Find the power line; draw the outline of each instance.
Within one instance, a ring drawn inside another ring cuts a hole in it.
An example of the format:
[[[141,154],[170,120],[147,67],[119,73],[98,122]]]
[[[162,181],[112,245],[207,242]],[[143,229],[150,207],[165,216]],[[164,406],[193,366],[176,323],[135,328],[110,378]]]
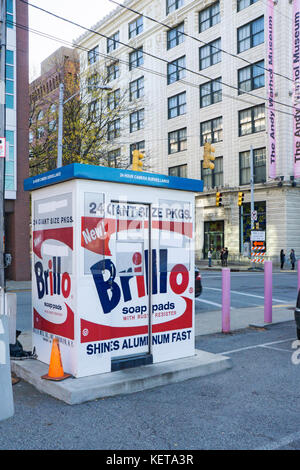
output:
[[[243,61],[249,65],[253,64],[246,59],[240,56],[213,45],[202,40],[183,31],[180,31],[180,34],[190,38],[205,45],[209,45],[214,48],[223,53]],[[158,24],[171,30],[175,26],[170,26],[145,14],[133,9],[114,0],[109,0],[110,2],[120,6],[121,7],[134,13],[144,17]],[[277,75],[292,82],[294,81],[290,78],[277,72],[273,72],[274,75]],[[262,66],[256,66],[258,67],[268,72],[270,70]]]
[[[104,34],[96,31],[90,28],[85,27],[73,21],[66,18],[60,16],[54,13],[37,6],[29,3],[24,0],[18,0],[27,4],[32,7],[44,12],[61,20],[72,24],[83,29],[99,36],[106,39],[112,39]],[[242,91],[243,93],[259,99],[261,100],[268,101],[268,98],[261,97],[252,93],[242,90],[239,88],[221,81],[220,82],[221,84],[228,87],[238,91]],[[177,71],[185,70],[191,73],[211,81],[214,80],[208,76],[187,68],[185,67],[179,67]],[[167,60],[143,50],[143,54],[144,54],[153,58],[161,61],[167,64],[171,63]],[[140,49],[118,40],[117,42],[122,45],[135,51],[137,51]],[[289,105],[285,103],[280,102],[276,100],[273,100],[274,103],[296,110],[295,106]],[[282,112],[283,111],[277,110],[272,111]]]
[[[41,32],[23,25],[14,22],[13,24],[17,27],[28,31],[41,36],[64,44],[83,51],[88,53],[89,49],[83,46],[75,45],[69,41],[50,35],[47,33]],[[122,59],[118,59],[114,56],[109,55],[101,53],[98,50],[96,53],[97,56],[114,61],[116,60],[122,64],[129,66],[129,62]],[[222,91],[222,96],[244,103],[253,107],[253,103],[244,99],[239,96],[235,96],[227,94]],[[161,72],[155,71],[139,65],[139,69],[144,72],[159,76],[163,78],[167,79],[167,75]],[[185,85],[193,87],[198,89],[200,84],[195,84],[182,79],[177,82],[179,82]],[[245,93],[256,98],[264,101],[268,101],[268,99],[264,97],[249,93]],[[289,116],[293,116],[293,114],[277,109],[273,109],[273,111]],[[269,109],[269,107],[265,105],[265,109]],[[281,104],[280,102],[274,101],[277,104]]]

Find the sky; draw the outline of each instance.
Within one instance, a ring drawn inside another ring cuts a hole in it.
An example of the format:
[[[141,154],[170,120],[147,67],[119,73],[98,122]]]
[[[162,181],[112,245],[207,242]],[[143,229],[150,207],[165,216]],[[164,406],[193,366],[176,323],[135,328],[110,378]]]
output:
[[[66,18],[87,27],[93,26],[111,11],[118,6],[108,0],[32,0],[28,0],[28,4],[32,4]],[[29,5],[29,28],[44,33],[49,34],[57,38],[71,42],[85,32],[84,30],[54,17]],[[30,82],[40,75],[40,63],[53,52],[64,44],[55,40],[43,37],[39,34],[29,31],[29,78]]]

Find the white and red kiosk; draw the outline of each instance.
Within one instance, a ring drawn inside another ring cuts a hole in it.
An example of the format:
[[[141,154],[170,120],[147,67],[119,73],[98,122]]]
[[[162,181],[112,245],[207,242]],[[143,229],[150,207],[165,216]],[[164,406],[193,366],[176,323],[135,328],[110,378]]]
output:
[[[25,180],[24,189],[32,191],[32,294],[33,316],[33,346],[40,361],[49,364],[53,336],[59,338],[60,348],[64,370],[76,377],[81,377],[113,371],[128,367],[165,361],[194,355],[194,205],[195,193],[203,191],[202,181],[148,173],[79,164],[72,164]]]

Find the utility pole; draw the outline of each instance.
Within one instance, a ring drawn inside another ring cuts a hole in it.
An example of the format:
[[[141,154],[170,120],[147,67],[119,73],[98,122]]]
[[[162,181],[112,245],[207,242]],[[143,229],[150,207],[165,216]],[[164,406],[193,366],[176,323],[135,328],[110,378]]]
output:
[[[253,151],[253,147],[251,144],[250,149],[250,179],[251,199],[251,209],[250,207],[251,215],[251,226],[250,247],[250,253],[252,253],[252,232],[254,229],[254,219],[253,215],[254,211],[254,170]],[[251,257],[251,261],[252,269],[254,268],[255,264]]]
[[[5,94],[5,75],[6,53],[6,0],[0,0],[0,47],[1,45],[0,54],[0,137],[5,137],[6,123]],[[0,158],[0,286],[1,308],[4,309],[5,285],[4,258],[4,236],[5,232],[4,227],[4,204],[5,172],[5,158]]]

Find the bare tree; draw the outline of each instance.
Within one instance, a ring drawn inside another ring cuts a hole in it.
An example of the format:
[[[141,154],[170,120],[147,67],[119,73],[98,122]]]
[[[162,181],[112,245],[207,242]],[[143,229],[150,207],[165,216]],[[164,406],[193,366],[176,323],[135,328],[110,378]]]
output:
[[[94,67],[78,77],[68,73],[64,78],[65,92],[63,114],[63,165],[76,162],[125,168],[130,164],[128,157],[116,152],[116,143],[121,136],[123,123],[128,122],[129,114],[134,112],[137,108],[136,100],[129,101],[128,91],[115,87],[108,90],[108,77],[96,67]],[[57,150],[58,104],[56,94],[56,102],[52,103],[45,98],[31,104],[30,131],[30,169],[32,175],[46,171],[56,167]]]

